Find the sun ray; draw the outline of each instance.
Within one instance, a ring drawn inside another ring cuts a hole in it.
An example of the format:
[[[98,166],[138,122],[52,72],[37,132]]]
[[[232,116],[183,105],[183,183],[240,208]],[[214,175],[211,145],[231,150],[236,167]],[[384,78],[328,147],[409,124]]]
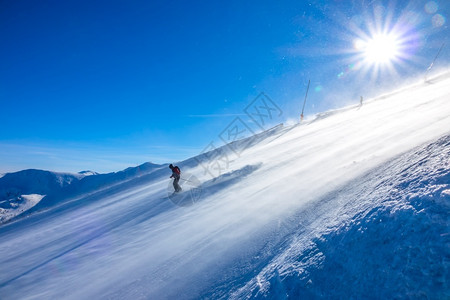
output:
[[[359,71],[352,73],[368,77],[373,82],[377,81],[382,78],[393,78],[398,75],[399,70],[407,70],[418,59],[415,55],[422,43],[421,36],[417,29],[421,19],[411,9],[405,9],[401,11],[396,10],[395,4],[391,3],[385,7],[380,5],[373,7],[373,10],[367,10],[358,17],[357,22],[351,24],[348,28],[349,32],[346,35],[346,40],[350,42],[353,47],[349,48],[347,52],[349,56],[346,64],[358,66],[351,71]]]

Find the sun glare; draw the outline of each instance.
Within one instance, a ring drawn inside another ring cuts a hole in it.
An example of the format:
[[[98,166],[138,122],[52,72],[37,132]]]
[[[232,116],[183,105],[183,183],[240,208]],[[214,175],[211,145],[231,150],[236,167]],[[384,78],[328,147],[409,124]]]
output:
[[[386,63],[396,58],[399,53],[398,44],[397,40],[391,35],[377,35],[367,42],[364,51],[365,56],[368,61],[374,63]]]
[[[378,34],[364,41],[360,40],[355,41],[354,45],[357,51],[362,53],[365,61],[371,64],[384,64],[389,63],[400,55],[398,39],[391,34]]]
[[[364,15],[352,18],[349,25],[350,33],[347,37],[348,45],[354,46],[348,48],[347,53],[351,54],[346,62],[350,68],[346,69],[338,74],[338,78],[344,78],[346,74],[358,71],[358,74],[364,76],[369,75],[371,80],[393,78],[399,75],[399,71],[405,70],[415,63],[415,54],[422,42],[421,32],[416,30],[416,26],[421,22],[412,11],[408,11],[401,14],[397,14],[393,6],[387,7],[375,6],[372,14],[368,10]]]

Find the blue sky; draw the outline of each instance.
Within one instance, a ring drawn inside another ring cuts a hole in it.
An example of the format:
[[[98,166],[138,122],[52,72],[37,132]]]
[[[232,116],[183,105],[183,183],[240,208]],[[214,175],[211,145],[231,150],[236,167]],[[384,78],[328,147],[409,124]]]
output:
[[[0,173],[35,168],[74,172],[88,169],[100,172],[116,171],[148,161],[160,163],[182,160],[200,153],[212,143],[220,147],[222,132],[237,120],[253,133],[277,123],[298,120],[308,80],[312,82],[305,111],[308,115],[358,102],[360,94],[368,98],[422,76],[444,42],[446,43],[434,65],[433,72],[447,69],[450,58],[449,28],[450,6],[449,1],[343,1],[119,1],[37,1],[3,0],[0,5],[1,66],[0,71]],[[245,111],[262,92],[279,108],[280,112],[261,128]],[[368,59],[367,48],[375,35],[395,36],[397,48],[394,57],[382,62]]]

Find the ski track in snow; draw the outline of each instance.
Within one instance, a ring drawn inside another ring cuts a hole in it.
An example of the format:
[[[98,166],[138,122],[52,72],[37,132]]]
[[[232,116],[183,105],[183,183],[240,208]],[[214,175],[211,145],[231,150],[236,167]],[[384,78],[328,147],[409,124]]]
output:
[[[323,114],[316,119],[291,128],[277,129],[249,144],[244,141],[233,146],[249,148],[231,162],[221,175],[214,178],[192,159],[178,164],[184,172],[194,174],[204,185],[203,197],[191,207],[178,207],[167,198],[170,172],[152,174],[62,203],[0,227],[0,266],[0,299],[32,299],[53,298],[76,299],[122,299],[271,298],[295,297],[324,298],[448,298],[449,250],[448,220],[450,193],[449,139],[450,129],[450,78],[445,76],[429,84],[420,84],[366,103],[359,110],[354,107]],[[227,154],[225,149],[198,158],[204,165]]]

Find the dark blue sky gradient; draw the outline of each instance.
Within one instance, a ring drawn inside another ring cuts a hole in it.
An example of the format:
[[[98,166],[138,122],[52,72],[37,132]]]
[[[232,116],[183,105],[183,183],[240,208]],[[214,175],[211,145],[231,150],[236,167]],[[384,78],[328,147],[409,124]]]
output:
[[[37,1],[3,0],[0,4],[1,65],[0,70],[0,117],[1,121],[0,144],[17,151],[0,152],[0,173],[34,167],[73,171],[87,168],[102,171],[116,170],[120,167],[146,161],[164,162],[186,158],[199,152],[211,141],[261,92],[268,94],[284,111],[283,120],[298,119],[307,81],[311,78],[311,92],[306,111],[311,114],[358,101],[360,93],[369,98],[381,90],[393,88],[409,78],[423,74],[443,42],[448,41],[450,10],[448,1],[359,1],[177,1]],[[353,41],[358,37],[354,26],[367,33],[371,17],[383,20],[390,19],[392,24],[409,19],[410,55],[390,69],[381,70],[375,75],[366,67],[355,68],[359,58],[354,53]],[[64,164],[64,148],[75,152],[68,160],[76,161],[76,156],[93,157],[91,163]],[[450,59],[448,42],[435,66],[445,70]],[[96,159],[103,151],[118,154],[102,162]],[[26,147],[45,149],[45,155],[25,151]]]

